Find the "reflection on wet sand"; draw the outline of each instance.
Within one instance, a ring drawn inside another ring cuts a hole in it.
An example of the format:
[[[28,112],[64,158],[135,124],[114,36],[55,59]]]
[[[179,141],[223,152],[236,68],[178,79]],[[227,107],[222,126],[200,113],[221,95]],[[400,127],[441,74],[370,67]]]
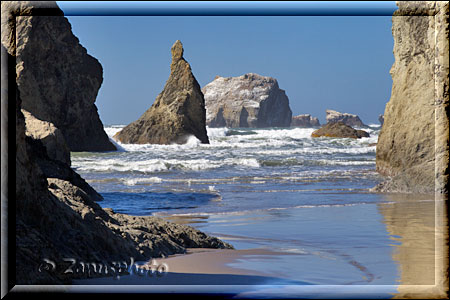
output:
[[[399,267],[398,293],[394,294],[394,298],[446,298],[448,289],[448,227],[446,216],[446,202],[442,199],[436,199],[432,196],[396,195],[385,195],[387,202],[378,204],[378,209],[384,217],[384,222],[393,242],[395,249],[392,255],[394,261],[398,263]]]

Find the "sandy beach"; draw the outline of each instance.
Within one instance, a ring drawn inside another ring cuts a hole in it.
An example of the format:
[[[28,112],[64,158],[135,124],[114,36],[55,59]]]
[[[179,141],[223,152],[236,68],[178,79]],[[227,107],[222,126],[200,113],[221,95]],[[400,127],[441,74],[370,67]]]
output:
[[[420,295],[424,292],[434,290],[434,268],[429,268],[435,258],[434,242],[435,206],[432,200],[427,197],[397,196],[388,196],[387,201],[376,205],[354,206],[316,209],[313,217],[308,209],[293,209],[271,217],[261,213],[254,213],[229,216],[169,217],[173,222],[193,224],[235,245],[236,250],[200,249],[189,248],[186,254],[173,255],[165,258],[156,258],[153,264],[160,265],[165,264],[168,268],[168,273],[162,276],[137,274],[125,275],[117,279],[110,277],[74,281],[72,289],[79,291],[87,291],[104,286],[113,291],[137,291],[154,293],[171,291],[178,293],[223,293],[243,298],[270,295],[274,297],[319,297],[337,297],[342,296],[387,298]],[[284,226],[296,229],[283,236],[283,231],[276,228],[280,218],[284,219]],[[252,227],[253,236],[246,236],[244,228]],[[358,245],[346,244],[353,238],[358,238]],[[313,243],[308,239],[322,240],[323,244]],[[292,243],[293,232],[299,241]]]
[[[240,260],[244,260],[250,257],[266,260],[270,264],[270,259],[275,256],[284,255],[293,255],[290,254],[262,249],[227,250],[198,248],[189,248],[186,254],[179,254],[170,256],[166,258],[159,258],[149,262],[148,266],[153,265],[158,266],[164,264],[168,267],[168,271],[160,273],[155,271],[153,274],[144,271],[141,273],[135,271],[128,275],[123,275],[118,278],[109,277],[78,280],[73,281],[75,285],[259,285],[274,284],[281,285],[292,284],[290,285],[307,284],[303,282],[291,280],[282,276],[269,276],[265,273],[252,270],[248,270],[229,266],[229,264]],[[144,266],[139,270],[146,270]]]
[[[118,293],[185,294],[209,295],[207,297],[244,298],[259,298],[263,297],[288,298],[304,297],[309,298],[338,298],[345,297],[349,299],[371,296],[375,298],[390,298],[397,288],[383,285],[362,286],[354,285],[316,285],[296,280],[291,280],[279,273],[278,276],[270,276],[266,273],[232,267],[229,265],[236,261],[257,258],[269,265],[274,257],[285,256],[296,256],[292,254],[261,249],[230,250],[204,249],[189,249],[186,254],[175,255],[155,260],[159,264],[166,263],[169,267],[169,272],[161,276],[145,276],[134,274],[121,276],[119,280],[111,277],[82,280],[75,280],[71,286],[60,287],[66,292],[107,292]]]
[[[187,254],[175,255],[162,259],[157,259],[157,263],[166,263],[169,267],[169,272],[163,276],[140,276],[135,274],[122,276],[118,280],[110,277],[84,280],[75,280],[71,286],[57,287],[66,292],[94,293],[99,292],[123,293],[182,294],[226,298],[295,298],[299,297],[312,298],[338,298],[357,299],[367,297],[383,299],[391,298],[396,291],[396,286],[376,285],[316,285],[294,280],[284,279],[282,275],[280,277],[268,276],[264,273],[232,267],[230,267],[230,263],[254,257],[264,260],[269,264],[272,256],[289,256],[294,254],[289,254],[259,249],[233,250],[201,249],[189,249]]]

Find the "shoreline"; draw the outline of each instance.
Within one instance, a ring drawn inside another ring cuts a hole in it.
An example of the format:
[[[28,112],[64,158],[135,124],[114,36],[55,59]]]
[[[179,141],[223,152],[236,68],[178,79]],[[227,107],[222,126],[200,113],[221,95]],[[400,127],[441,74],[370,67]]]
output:
[[[251,256],[269,260],[274,255],[294,255],[287,253],[260,248],[236,250],[232,249],[192,248],[188,248],[186,254],[177,254],[171,255],[165,258],[157,258],[149,260],[145,265],[159,265],[166,264],[168,267],[168,272],[161,275],[139,275],[135,273],[120,276],[120,278],[104,277],[73,280],[73,285],[180,285],[274,285],[290,285],[309,284],[309,283],[291,280],[280,276],[275,276],[253,270],[249,270],[230,266],[229,264],[244,259]]]
[[[233,220],[227,218],[227,223],[217,222],[223,219],[219,216],[212,220],[206,231],[222,237],[226,242],[237,241],[237,250],[224,249],[188,248],[186,254],[177,254],[155,259],[160,264],[164,263],[168,265],[168,274],[161,277],[144,277],[136,275],[121,276],[120,281],[109,278],[99,278],[74,281],[73,289],[87,291],[95,286],[111,287],[116,291],[129,290],[136,286],[141,292],[216,293],[235,295],[239,297],[254,297],[270,295],[276,297],[304,297],[322,295],[337,297],[348,294],[363,296],[370,294],[379,298],[403,297],[402,295],[428,293],[435,289],[425,278],[433,279],[429,272],[434,271],[423,266],[410,266],[411,260],[424,260],[425,265],[434,258],[434,250],[428,247],[434,240],[434,219],[435,203],[426,197],[415,197],[411,195],[389,195],[388,202],[371,205],[362,211],[356,207],[320,208],[311,216],[308,210],[300,209],[290,212],[290,216],[283,213],[284,220],[307,235],[311,228],[316,228],[315,234],[330,233],[320,238],[326,242],[320,246],[316,245],[311,249],[307,237],[303,234],[299,235],[299,241],[303,246],[296,248],[286,248],[280,235],[267,241],[261,236],[248,236],[243,232],[236,233],[237,225],[242,224],[243,218]],[[340,240],[350,238],[357,233],[361,234],[370,233],[364,245],[360,239],[356,247],[347,248]],[[326,218],[320,218],[319,210],[327,214],[321,216],[335,216],[336,219],[325,223]],[[257,216],[250,214],[245,219],[256,221],[252,226],[260,226]],[[345,220],[352,220],[351,227],[335,228]],[[407,268],[391,279],[394,270],[399,271],[403,268]],[[339,270],[339,278],[332,274],[330,270]],[[378,221],[368,217],[374,214],[378,214]],[[336,234],[341,237],[337,240],[330,239]],[[315,223],[310,227],[304,226],[311,221]],[[269,229],[274,230],[273,226],[268,226],[262,233]],[[188,223],[185,217],[181,219],[182,223]],[[292,269],[284,269],[275,266],[287,267]],[[320,231],[318,225],[325,226]],[[387,232],[379,232],[384,227]],[[292,250],[302,250],[297,252],[289,252]],[[378,224],[378,229],[373,227]],[[320,278],[328,280],[316,280]]]

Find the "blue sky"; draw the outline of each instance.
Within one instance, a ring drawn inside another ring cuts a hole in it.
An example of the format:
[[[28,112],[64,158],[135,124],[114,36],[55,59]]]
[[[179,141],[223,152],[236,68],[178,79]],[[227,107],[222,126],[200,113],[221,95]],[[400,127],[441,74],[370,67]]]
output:
[[[325,123],[325,109],[358,114],[365,123],[377,123],[378,115],[383,113],[385,105],[390,96],[392,82],[389,71],[394,59],[390,16],[72,16],[73,8],[68,3],[58,2],[72,25],[72,30],[89,53],[100,61],[104,70],[104,81],[96,101],[100,116],[104,124],[127,124],[139,118],[152,104],[162,90],[170,72],[171,46],[178,38],[184,45],[184,57],[190,63],[195,76],[202,87],[213,80],[215,76],[239,76],[250,72],[277,78],[280,87],[286,91],[294,115],[308,113],[320,118],[321,123]],[[394,2],[385,2],[385,6],[395,10]]]

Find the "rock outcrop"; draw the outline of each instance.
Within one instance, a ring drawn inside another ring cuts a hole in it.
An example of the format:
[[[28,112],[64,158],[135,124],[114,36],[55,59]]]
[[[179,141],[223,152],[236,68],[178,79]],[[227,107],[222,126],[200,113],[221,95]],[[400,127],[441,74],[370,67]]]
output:
[[[390,71],[393,82],[391,97],[385,108],[383,125],[379,136],[376,153],[376,162],[377,170],[380,174],[391,177],[386,181],[378,186],[373,190],[385,192],[430,193],[440,193],[447,194],[449,147],[449,122],[448,118],[449,102],[449,44],[448,31],[449,3],[429,1],[425,2],[417,1],[405,2],[397,2],[399,8],[394,14],[392,21],[392,31],[394,39],[394,55],[395,61]]]
[[[277,80],[271,77],[265,77],[253,73],[249,73],[238,77],[222,77],[218,76],[210,83],[204,86],[202,90],[205,96],[205,100],[207,113],[206,122],[209,127],[227,127],[231,128],[244,127],[258,128],[271,127],[289,127],[291,123],[292,112],[289,106],[289,100],[284,90],[279,88]]]
[[[357,115],[346,113],[341,113],[334,110],[326,110],[326,119],[327,123],[343,122],[345,124],[352,127],[368,127],[361,120]]]
[[[314,131],[311,135],[313,137],[322,137],[345,138],[356,138],[369,137],[370,135],[366,132],[362,130],[356,130],[349,126],[348,126],[342,122],[335,122],[333,123],[328,123],[319,129]]]
[[[383,125],[384,121],[384,115],[379,115],[378,119],[381,125]]]
[[[63,135],[67,144],[71,151],[109,151],[116,150],[104,130],[94,103],[99,89],[103,81],[101,64],[94,57],[90,56],[71,31],[71,25],[54,2],[32,2],[4,1],[2,7],[2,25],[2,43],[6,46],[9,53],[16,56],[16,66],[17,82],[22,100],[22,108],[39,120],[52,123]]]
[[[309,114],[301,114],[303,115],[293,116],[292,119],[290,127],[311,127],[320,126],[320,123],[318,119],[319,118],[313,117]]]
[[[22,109],[22,112],[25,118],[26,126],[26,135],[36,140],[40,140],[46,149],[47,155],[54,159],[70,166],[71,162],[70,155],[70,150],[66,143],[65,139],[63,135],[60,130],[56,127],[52,123],[40,120],[36,118],[31,114],[25,110]]]
[[[89,273],[63,274],[68,265],[63,259],[69,257],[81,262],[108,263],[115,261],[128,261],[132,257],[137,260],[144,260],[169,254],[184,253],[187,247],[218,248],[232,248],[232,246],[206,234],[187,226],[172,224],[155,217],[136,217],[114,213],[112,210],[104,210],[94,201],[96,192],[90,187],[67,164],[47,158],[47,152],[41,141],[25,136],[25,119],[20,109],[20,99],[18,89],[16,95],[16,211],[16,284],[51,284],[70,283],[71,279],[88,277]],[[56,268],[48,271],[39,269],[45,258],[57,263]],[[59,179],[62,176],[66,176],[68,180]]]
[[[171,72],[163,90],[157,97],[153,104],[141,117],[124,128],[113,137],[122,143],[141,144],[167,144],[176,143],[181,144],[186,143],[190,136],[194,136],[202,142],[208,144],[209,140],[207,135],[205,122],[206,114],[204,97],[199,85],[192,72],[190,65],[183,57],[183,45],[178,39],[171,48],[172,57]]]
[[[8,56],[8,70],[14,69],[16,58],[8,54],[2,43],[2,103],[8,103],[15,106],[15,147],[10,147],[8,155],[16,158],[15,195],[14,200],[8,203],[15,205],[16,217],[15,232],[16,284],[66,284],[75,278],[85,278],[93,275],[85,272],[63,273],[71,263],[63,260],[69,257],[79,262],[111,264],[115,261],[143,260],[170,254],[183,253],[187,247],[232,248],[230,245],[188,226],[172,224],[156,217],[137,217],[113,213],[112,209],[103,209],[95,202],[100,196],[62,159],[66,150],[51,146],[59,142],[58,131],[50,123],[39,120],[33,114],[26,122],[22,109],[21,91],[16,84],[14,90],[10,88],[16,78],[15,74],[7,74],[9,83],[4,86],[4,75],[3,56]],[[54,269],[45,259],[52,261],[56,264]],[[33,84],[23,82],[22,88]],[[15,52],[8,49],[11,54]]]

